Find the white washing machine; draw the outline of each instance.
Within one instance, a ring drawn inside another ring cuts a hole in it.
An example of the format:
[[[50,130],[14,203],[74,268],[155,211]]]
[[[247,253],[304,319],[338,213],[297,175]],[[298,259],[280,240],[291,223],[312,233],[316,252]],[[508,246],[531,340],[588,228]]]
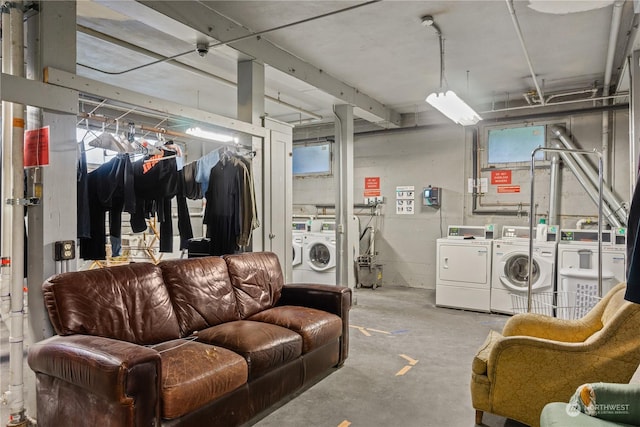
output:
[[[528,291],[529,250],[529,227],[504,226],[502,230],[502,237],[493,242],[493,260],[490,307],[492,312],[508,314],[513,314],[514,298],[526,298]],[[557,226],[549,225],[546,233],[541,235],[542,241],[536,240],[536,229],[534,229],[532,293],[547,292],[555,292],[555,277],[557,242],[559,235]]]
[[[308,232],[303,239],[303,261],[301,267],[301,282],[306,283],[329,284],[336,285],[336,240],[335,233],[321,232]]]
[[[292,223],[292,270],[292,280],[294,283],[298,283],[302,281],[303,251],[304,236],[306,235],[307,220],[294,220]]]
[[[483,226],[448,226],[447,238],[438,238],[436,244],[437,267],[436,280],[436,306],[465,309],[486,312],[490,311],[491,274],[492,262],[492,242],[496,228],[494,224]]]
[[[598,235],[597,230],[579,230],[561,230],[558,248],[558,291],[572,293],[579,292],[597,296],[598,262]],[[626,280],[626,228],[618,228],[613,230],[603,230],[602,235],[602,295],[605,295],[615,285]]]

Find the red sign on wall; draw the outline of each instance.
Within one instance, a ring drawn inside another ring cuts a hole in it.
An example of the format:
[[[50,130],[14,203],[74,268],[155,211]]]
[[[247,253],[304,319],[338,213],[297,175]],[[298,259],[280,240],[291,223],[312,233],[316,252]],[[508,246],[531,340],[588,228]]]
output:
[[[507,184],[511,184],[512,180],[512,170],[496,170],[491,172],[491,184],[494,185]]]
[[[24,167],[32,167],[49,165],[49,126],[38,129],[25,131],[24,140]]]
[[[364,182],[364,186],[365,190],[370,189],[375,189],[379,190],[380,188],[380,177],[365,177]]]
[[[518,185],[514,185],[512,186],[498,186],[497,189],[497,193],[520,193],[520,186]]]
[[[381,195],[380,186],[380,177],[364,177],[364,197],[376,197]]]

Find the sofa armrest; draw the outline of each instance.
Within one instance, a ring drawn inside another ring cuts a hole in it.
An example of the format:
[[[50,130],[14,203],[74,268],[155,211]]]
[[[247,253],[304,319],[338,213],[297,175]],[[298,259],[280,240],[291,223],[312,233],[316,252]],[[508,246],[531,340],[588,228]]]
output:
[[[100,396],[109,401],[117,402],[123,405],[135,405],[136,418],[140,420],[160,419],[161,362],[159,353],[153,349],[132,343],[101,337],[82,335],[72,335],[68,336],[55,336],[36,343],[29,348],[28,361],[30,368],[37,373],[56,378]]]
[[[350,288],[339,286],[315,284],[288,284],[283,287],[281,298],[276,305],[294,305],[314,308],[335,314],[342,318],[350,310],[352,302],[352,292]]]
[[[342,320],[342,333],[339,365],[343,364],[348,355],[349,339],[349,311],[352,305],[352,290],[347,287],[329,285],[313,284],[288,284],[283,286],[281,297],[277,304],[278,306],[289,305],[309,307],[328,312],[339,316]]]
[[[602,323],[588,322],[583,319],[571,320],[561,319],[534,313],[523,313],[517,314],[508,319],[502,331],[502,336],[527,336],[540,338],[563,342],[582,342],[602,327]]]

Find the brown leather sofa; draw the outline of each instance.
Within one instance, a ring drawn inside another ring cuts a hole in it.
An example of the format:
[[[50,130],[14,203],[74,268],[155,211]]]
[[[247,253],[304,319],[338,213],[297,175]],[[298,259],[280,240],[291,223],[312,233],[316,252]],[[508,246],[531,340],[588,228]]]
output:
[[[29,349],[28,362],[37,379],[37,420],[40,427],[119,426],[236,426],[247,422],[279,401],[342,365],[348,354],[348,315],[351,304],[351,290],[345,287],[321,285],[284,285],[282,271],[277,256],[264,252],[167,261],[158,264],[138,263],[95,270],[59,274],[48,279],[43,286],[45,304],[57,335],[37,343]]]

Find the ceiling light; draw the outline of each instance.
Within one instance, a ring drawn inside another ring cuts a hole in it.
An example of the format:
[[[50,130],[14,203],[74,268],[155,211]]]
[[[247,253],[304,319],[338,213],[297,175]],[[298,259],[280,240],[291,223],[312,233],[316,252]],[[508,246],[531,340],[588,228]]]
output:
[[[203,130],[198,127],[194,127],[186,130],[187,134],[198,137],[220,142],[233,142],[235,137],[228,135],[207,131]]]
[[[437,93],[435,92],[427,96],[426,101],[454,122],[464,126],[471,125],[475,125],[481,118],[471,107],[462,100],[452,91],[448,90],[449,91]]]
[[[446,80],[444,76],[444,41],[440,29],[431,15],[426,15],[421,18],[422,25],[434,29],[438,37],[440,52],[440,91],[432,93],[424,100],[437,109],[451,120],[463,126],[470,125],[474,125],[482,119],[475,111],[452,91],[443,89],[443,84]]]

